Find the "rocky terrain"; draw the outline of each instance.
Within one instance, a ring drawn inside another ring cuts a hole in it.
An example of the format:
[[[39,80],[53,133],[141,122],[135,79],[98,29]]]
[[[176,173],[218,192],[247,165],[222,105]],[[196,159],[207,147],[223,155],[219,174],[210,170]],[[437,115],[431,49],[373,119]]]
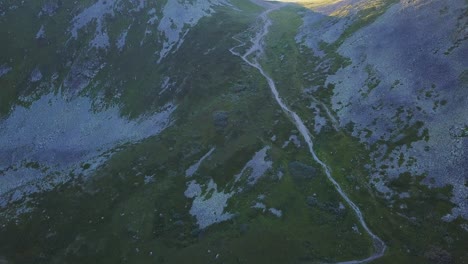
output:
[[[271,2],[259,0],[75,0],[0,1],[0,34],[5,38],[0,44],[0,263],[424,263],[465,263],[468,237],[468,113],[468,2],[464,0],[292,0]]]

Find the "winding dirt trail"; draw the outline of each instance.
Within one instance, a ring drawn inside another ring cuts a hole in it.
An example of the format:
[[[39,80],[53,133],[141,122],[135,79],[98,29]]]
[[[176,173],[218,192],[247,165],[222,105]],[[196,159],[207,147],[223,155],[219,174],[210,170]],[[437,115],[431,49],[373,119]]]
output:
[[[258,61],[257,58],[264,53],[264,39],[267,34],[272,23],[268,16],[273,11],[287,5],[282,3],[265,2],[260,0],[251,0],[252,2],[265,8],[266,10],[259,15],[258,20],[263,26],[250,41],[252,45],[243,55],[236,51],[239,47],[243,47],[247,44],[237,39],[241,44],[230,49],[230,52],[234,55],[241,57],[244,62],[257,69],[266,80],[276,101],[286,115],[290,118],[301,134],[308,145],[309,151],[313,158],[323,169],[329,181],[332,183],[336,190],[354,212],[356,215],[361,225],[369,236],[373,239],[374,253],[366,259],[345,261],[339,264],[353,264],[370,262],[383,256],[387,248],[383,240],[373,233],[367,225],[360,209],[347,195],[342,189],[338,182],[332,177],[330,168],[317,156],[313,147],[313,143],[310,132],[300,117],[285,104],[279,94],[274,81],[264,70]]]

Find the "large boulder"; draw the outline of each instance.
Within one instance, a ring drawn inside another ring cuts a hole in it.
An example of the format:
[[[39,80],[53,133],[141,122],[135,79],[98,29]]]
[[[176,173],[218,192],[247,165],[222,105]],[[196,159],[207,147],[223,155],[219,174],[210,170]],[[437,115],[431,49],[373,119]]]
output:
[[[229,118],[229,116],[227,112],[223,111],[218,111],[214,113],[213,114],[213,121],[214,125],[217,130],[222,130],[226,128],[228,124]]]
[[[288,164],[288,168],[291,176],[292,176],[294,180],[299,180],[310,179],[316,176],[317,172],[316,168],[313,167],[305,164],[298,161],[293,161]]]

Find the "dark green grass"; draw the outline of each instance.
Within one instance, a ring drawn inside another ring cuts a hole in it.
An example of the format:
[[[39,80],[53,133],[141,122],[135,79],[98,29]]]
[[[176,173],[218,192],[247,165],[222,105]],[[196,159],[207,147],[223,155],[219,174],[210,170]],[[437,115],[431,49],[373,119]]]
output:
[[[327,126],[319,135],[315,135],[315,147],[320,158],[330,166],[333,175],[353,201],[360,207],[371,229],[385,241],[389,247],[385,256],[375,263],[409,263],[413,262],[424,263],[428,261],[427,257],[433,248],[441,248],[447,250],[455,262],[462,262],[467,256],[459,242],[467,239],[466,232],[458,225],[464,221],[460,219],[452,223],[445,223],[440,219],[449,212],[454,205],[450,202],[451,188],[428,188],[420,182],[424,176],[412,175],[404,175],[390,184],[395,191],[402,192],[409,191],[411,198],[392,197],[393,203],[378,195],[376,190],[369,184],[369,176],[365,166],[370,163],[370,148],[349,135],[347,130],[335,131]],[[349,64],[348,59],[340,56],[336,51],[343,41],[359,29],[375,20],[393,1],[387,1],[377,9],[367,9],[360,12],[359,18],[342,36],[337,42],[328,45],[322,44],[322,48],[327,54],[322,58],[314,58],[304,47],[294,42],[295,31],[298,25],[299,17],[293,8],[285,8],[270,15],[273,22],[268,38],[265,58],[262,62],[275,81],[281,94],[292,108],[310,125],[314,117],[307,107],[311,100],[303,93],[303,89],[315,85],[319,87],[313,96],[327,105],[333,94],[333,86],[324,87],[326,76]],[[406,135],[401,140],[388,144],[392,148],[404,145],[410,145],[417,140],[427,140],[428,135],[420,132],[421,124],[416,123],[402,131]],[[311,72],[314,65],[318,65],[324,59],[331,66],[327,72]],[[312,75],[323,76],[311,83],[309,78],[303,77]],[[309,61],[303,59],[308,57]]]
[[[173,126],[160,135],[126,147],[111,158],[90,180],[78,185],[65,184],[48,193],[34,195],[30,204],[35,210],[20,217],[17,222],[9,222],[0,232],[0,252],[8,259],[22,263],[114,263],[126,260],[131,263],[163,262],[170,263],[206,263],[219,254],[219,261],[234,263],[238,261],[259,263],[337,260],[363,257],[369,253],[369,239],[351,231],[356,220],[349,211],[341,215],[306,204],[306,198],[315,193],[319,200],[337,207],[340,199],[321,175],[317,175],[312,181],[294,182],[286,169],[290,161],[299,160],[307,164],[313,164],[305,149],[296,150],[292,145],[282,150],[282,145],[294,129],[277,107],[264,80],[255,70],[243,65],[240,58],[231,55],[227,49],[237,44],[229,32],[236,34],[245,30],[253,22],[254,16],[239,14],[230,18],[227,13],[220,13],[201,22],[199,28],[192,31],[185,45],[162,66],[152,64],[149,59],[138,62],[142,55],[133,54],[136,58],[127,65],[114,63],[124,72],[126,66],[130,72],[123,77],[129,80],[133,72],[143,72],[123,91],[124,113],[138,116],[154,100],[156,91],[149,83],[156,82],[167,72],[175,73],[171,76],[180,83],[176,101],[179,106]],[[233,184],[233,178],[253,155],[266,144],[273,148],[268,153],[275,165],[254,188],[248,188],[230,200],[227,210],[237,214],[234,219],[211,227],[206,230],[198,230],[195,219],[188,213],[192,202],[184,196],[186,185],[185,170],[214,145],[216,150],[210,160],[202,165],[195,178],[203,184],[213,177],[220,191],[228,191]],[[266,194],[265,205],[283,210],[283,218],[251,208],[259,194]],[[222,130],[214,128],[212,116],[215,111],[226,111],[229,115],[228,126]],[[146,185],[143,178],[153,174],[156,182]],[[232,88],[240,83],[248,87],[241,92]],[[280,169],[286,173],[281,180],[277,179],[276,172]],[[97,78],[106,79],[110,71],[104,70]],[[202,52],[214,47],[211,56],[205,56]],[[277,138],[276,144],[269,140],[274,134]],[[151,48],[143,46],[140,52],[147,52]],[[132,56],[130,50],[120,56]],[[132,69],[132,63],[142,68]],[[148,97],[148,102],[140,100],[144,96]],[[129,37],[130,44],[137,41]]]
[[[123,103],[123,114],[134,117],[169,100],[173,100],[179,105],[173,125],[161,134],[133,145],[128,145],[114,156],[87,181],[80,184],[65,184],[47,193],[34,195],[29,203],[35,210],[22,216],[16,222],[0,218],[5,227],[0,230],[0,255],[16,263],[298,263],[333,262],[367,257],[372,251],[371,240],[364,234],[350,208],[338,214],[331,209],[343,202],[304,146],[298,150],[291,144],[283,150],[282,146],[295,129],[279,110],[262,76],[229,53],[229,48],[238,44],[231,36],[246,30],[254,21],[256,8],[250,13],[236,13],[222,12],[203,20],[189,35],[179,51],[160,65],[154,63],[154,57],[145,56],[158,45],[149,43],[136,49],[143,26],[136,28],[133,35],[129,34],[128,49],[119,55],[109,55],[116,75],[129,82],[122,87],[115,87],[119,79],[109,81],[106,87],[110,103]],[[457,225],[460,221],[450,224],[441,222],[439,218],[450,211],[450,189],[429,189],[420,184],[417,177],[404,176],[390,184],[397,191],[410,191],[411,198],[397,199],[394,205],[379,197],[370,185],[364,165],[369,162],[369,150],[346,132],[327,129],[314,137],[317,153],[331,167],[333,175],[362,210],[369,225],[390,246],[386,256],[375,263],[423,263],[428,260],[423,256],[433,245],[448,250],[456,261],[461,263],[466,257],[463,248],[466,235]],[[297,113],[310,122],[313,117],[302,94],[302,88],[322,84],[327,76],[318,72],[310,82],[301,76],[319,62],[306,50],[293,41],[301,17],[289,14],[297,8],[271,14],[275,23],[267,40],[265,67],[278,83],[278,88]],[[186,185],[185,170],[211,148],[216,146],[216,150],[192,178],[203,184],[212,179],[217,183],[219,191],[230,191],[234,177],[256,152],[267,145],[271,147],[267,155],[273,162],[273,168],[255,185],[230,199],[226,211],[237,214],[233,219],[202,230],[197,229],[196,220],[189,213],[192,201],[184,196]],[[309,179],[293,179],[288,170],[290,161],[298,161],[316,168],[317,173]],[[166,74],[177,82],[175,96],[159,96],[158,84]],[[282,209],[283,218],[252,208],[259,194],[265,194],[265,206]],[[213,114],[217,111],[225,111],[230,116],[227,127],[220,130],[213,125]],[[336,50],[328,52],[334,70],[346,64],[346,58],[337,57]],[[332,89],[322,87],[315,96],[326,104],[330,98]],[[109,80],[114,71],[106,69],[99,75],[98,80]],[[321,205],[311,206],[306,203],[307,197],[315,195]],[[235,1],[240,8],[252,8],[248,1]],[[155,183],[144,184],[144,177],[154,175]],[[118,35],[125,23],[116,26],[112,36]],[[116,90],[124,95],[118,100],[111,99]],[[93,88],[85,91],[97,95],[103,90]],[[242,92],[232,88],[239,84],[246,85]],[[210,56],[202,55],[205,51],[215,47]],[[352,230],[356,223],[362,236]],[[277,175],[280,170],[285,173],[280,180]],[[274,135],[278,137],[274,143],[269,139]],[[408,140],[418,134],[408,133]],[[408,209],[398,209],[403,202]],[[283,61],[278,60],[284,54]]]

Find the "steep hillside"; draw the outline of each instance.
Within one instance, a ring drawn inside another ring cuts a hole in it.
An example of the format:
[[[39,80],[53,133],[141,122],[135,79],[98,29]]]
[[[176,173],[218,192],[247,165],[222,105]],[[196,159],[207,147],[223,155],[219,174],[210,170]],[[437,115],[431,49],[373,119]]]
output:
[[[0,263],[408,263],[465,263],[468,237],[468,91],[468,2],[464,0],[329,0],[293,0],[270,2],[259,0],[69,0],[0,1],[0,34],[5,38],[0,44]]]

